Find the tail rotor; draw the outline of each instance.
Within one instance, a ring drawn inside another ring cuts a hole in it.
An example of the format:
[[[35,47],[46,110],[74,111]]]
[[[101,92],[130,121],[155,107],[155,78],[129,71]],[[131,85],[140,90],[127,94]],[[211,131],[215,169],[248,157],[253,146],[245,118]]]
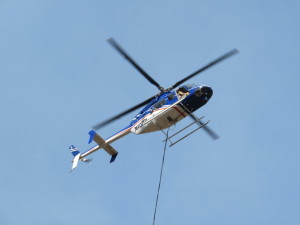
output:
[[[80,151],[73,145],[72,144],[69,148],[69,149],[71,153],[74,157],[72,161],[73,162],[71,171],[69,172],[72,172],[77,166],[79,161],[86,162],[84,163],[89,163],[93,160],[91,158],[87,159],[87,158],[82,157]]]

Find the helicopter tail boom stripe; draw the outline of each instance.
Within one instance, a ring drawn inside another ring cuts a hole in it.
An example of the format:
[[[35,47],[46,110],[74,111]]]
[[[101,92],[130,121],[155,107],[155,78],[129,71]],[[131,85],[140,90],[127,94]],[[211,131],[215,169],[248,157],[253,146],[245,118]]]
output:
[[[106,140],[107,143],[111,143],[117,140],[130,133],[130,131],[133,126],[128,126],[124,128],[118,132],[107,139]]]

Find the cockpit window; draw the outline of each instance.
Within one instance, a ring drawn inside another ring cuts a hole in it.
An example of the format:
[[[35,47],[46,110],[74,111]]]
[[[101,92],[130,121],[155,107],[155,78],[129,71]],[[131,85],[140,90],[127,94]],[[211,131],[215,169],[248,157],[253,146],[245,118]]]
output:
[[[176,92],[177,92],[177,95],[181,97],[188,94],[189,93],[187,87],[186,86],[182,86],[178,88]]]
[[[191,89],[197,86],[193,84],[190,85],[184,85],[179,87],[176,91],[177,95],[181,98],[190,94],[189,91]]]
[[[179,86],[179,90],[184,91],[182,92],[187,92],[189,89],[187,85],[184,85],[180,87]]]

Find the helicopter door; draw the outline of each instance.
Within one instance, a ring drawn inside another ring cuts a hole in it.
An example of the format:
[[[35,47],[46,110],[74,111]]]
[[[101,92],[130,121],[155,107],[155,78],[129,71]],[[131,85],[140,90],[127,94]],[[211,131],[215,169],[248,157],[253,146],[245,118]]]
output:
[[[151,120],[156,117],[160,112],[161,114],[161,110],[157,110],[159,109],[164,105],[166,104],[166,100],[164,99],[162,99],[160,100],[154,104],[152,106],[150,110],[151,110],[151,112],[148,118],[150,119],[148,120]],[[155,118],[154,120],[156,120]],[[154,122],[155,124],[155,121]]]

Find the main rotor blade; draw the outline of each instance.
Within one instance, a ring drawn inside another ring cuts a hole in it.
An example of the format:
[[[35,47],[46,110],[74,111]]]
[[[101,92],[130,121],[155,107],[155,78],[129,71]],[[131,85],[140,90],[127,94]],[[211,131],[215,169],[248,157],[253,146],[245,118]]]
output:
[[[207,134],[214,140],[215,140],[219,139],[219,136],[210,128],[206,125],[203,125],[206,123],[204,123],[200,120],[192,113],[189,114],[191,118],[199,124],[199,126],[204,126],[202,127]]]
[[[93,125],[93,129],[95,129],[96,130],[101,128],[118,119],[139,108],[145,105],[153,100],[156,96],[154,96],[150,98],[129,109],[108,119],[94,126]]]
[[[160,91],[164,91],[164,88],[161,86],[148,74],[130,57],[125,51],[125,50],[121,48],[121,47],[113,38],[109,38],[108,41],[118,52],[134,66],[148,81],[157,87]]]
[[[233,55],[238,53],[239,51],[236,49],[234,49],[230,51],[223,55],[211,62],[206,65],[200,69],[196,71],[190,75],[179,81],[169,88],[166,90],[171,90],[177,87],[188,80],[202,72],[218,63]]]

